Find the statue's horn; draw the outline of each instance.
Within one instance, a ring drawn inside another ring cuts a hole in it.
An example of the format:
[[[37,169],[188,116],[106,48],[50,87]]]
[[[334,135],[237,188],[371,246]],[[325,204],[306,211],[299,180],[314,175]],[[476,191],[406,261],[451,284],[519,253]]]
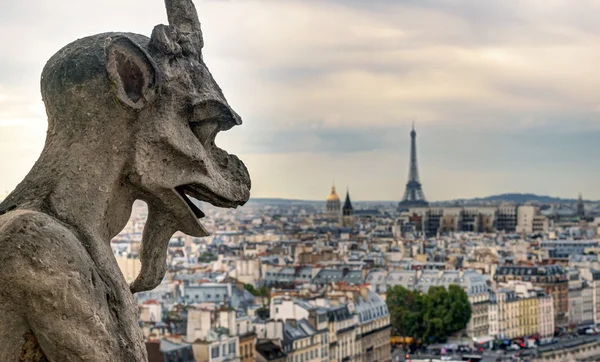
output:
[[[195,6],[191,0],[165,0],[166,7],[169,24],[182,32],[187,33],[201,32],[200,24]]]

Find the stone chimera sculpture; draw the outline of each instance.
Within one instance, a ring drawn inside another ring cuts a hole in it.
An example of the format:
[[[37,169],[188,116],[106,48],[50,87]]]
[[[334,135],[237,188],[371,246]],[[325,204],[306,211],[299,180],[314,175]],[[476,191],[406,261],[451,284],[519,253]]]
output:
[[[152,289],[160,283],[166,271],[166,253],[169,239],[177,229],[193,236],[209,235],[198,219],[204,216],[187,195],[223,208],[243,205],[249,197],[250,179],[246,168],[238,158],[215,146],[216,134],[241,123],[241,119],[230,107],[202,59],[203,40],[196,11],[191,0],[165,0],[169,25],[156,25],[150,38],[130,33],[105,33],[81,39],[66,46],[51,58],[43,70],[41,88],[48,115],[48,131],[44,149],[32,170],[0,206],[0,361],[32,360],[65,361],[147,361],[143,337],[137,323],[137,307],[132,293]],[[125,226],[136,198],[148,203],[149,217],[143,234],[141,254],[142,271],[132,285],[127,285],[112,254],[109,241]]]

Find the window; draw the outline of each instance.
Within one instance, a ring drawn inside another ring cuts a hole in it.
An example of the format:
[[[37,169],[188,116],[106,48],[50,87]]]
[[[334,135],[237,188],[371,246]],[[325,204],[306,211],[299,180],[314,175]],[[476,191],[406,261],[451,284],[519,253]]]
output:
[[[218,346],[211,348],[211,357],[214,358],[218,358],[219,356],[219,348]]]
[[[236,352],[236,344],[235,342],[231,342],[229,345],[229,354],[235,354]]]

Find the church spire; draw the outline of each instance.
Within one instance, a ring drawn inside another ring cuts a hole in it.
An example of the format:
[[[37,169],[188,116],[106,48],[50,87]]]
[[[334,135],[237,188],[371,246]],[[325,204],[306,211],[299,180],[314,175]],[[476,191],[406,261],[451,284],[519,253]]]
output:
[[[349,193],[349,189],[347,188],[346,198],[344,203],[343,210],[343,215],[347,216],[352,215],[353,211],[353,209],[350,198]]]
[[[577,205],[577,212],[578,216],[584,218],[585,216],[585,206],[582,195],[580,192],[579,195]]]

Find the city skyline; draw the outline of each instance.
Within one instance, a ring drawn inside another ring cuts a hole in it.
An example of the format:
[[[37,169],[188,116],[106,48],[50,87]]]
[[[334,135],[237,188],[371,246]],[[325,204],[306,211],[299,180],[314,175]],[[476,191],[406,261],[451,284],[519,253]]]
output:
[[[592,166],[600,153],[597,91],[600,87],[600,71],[593,66],[600,58],[600,28],[591,14],[600,13],[600,2],[581,1],[576,8],[564,0],[508,5],[498,2],[452,4],[432,1],[401,5],[384,0],[368,7],[358,2],[335,1],[300,3],[198,1],[197,6],[206,36],[205,58],[233,107],[244,119],[244,125],[216,139],[219,144],[246,162],[253,180],[252,196],[323,200],[333,179],[342,187],[349,185],[353,200],[401,200],[408,172],[411,121],[415,120],[419,133],[420,177],[429,201],[476,197],[511,192],[524,192],[575,199],[580,191],[586,199],[600,199],[600,171]],[[67,1],[60,5],[10,3],[0,17],[4,31],[13,35],[5,45],[21,51],[4,53],[0,60],[0,154],[0,194],[12,190],[31,168],[43,146],[46,122],[38,81],[46,59],[74,37],[114,29],[145,33],[156,23],[166,22],[161,1],[119,3],[119,13],[114,11],[117,1],[84,4]],[[92,16],[69,17],[67,9],[85,7]],[[132,11],[142,11],[142,16],[130,18]]]

